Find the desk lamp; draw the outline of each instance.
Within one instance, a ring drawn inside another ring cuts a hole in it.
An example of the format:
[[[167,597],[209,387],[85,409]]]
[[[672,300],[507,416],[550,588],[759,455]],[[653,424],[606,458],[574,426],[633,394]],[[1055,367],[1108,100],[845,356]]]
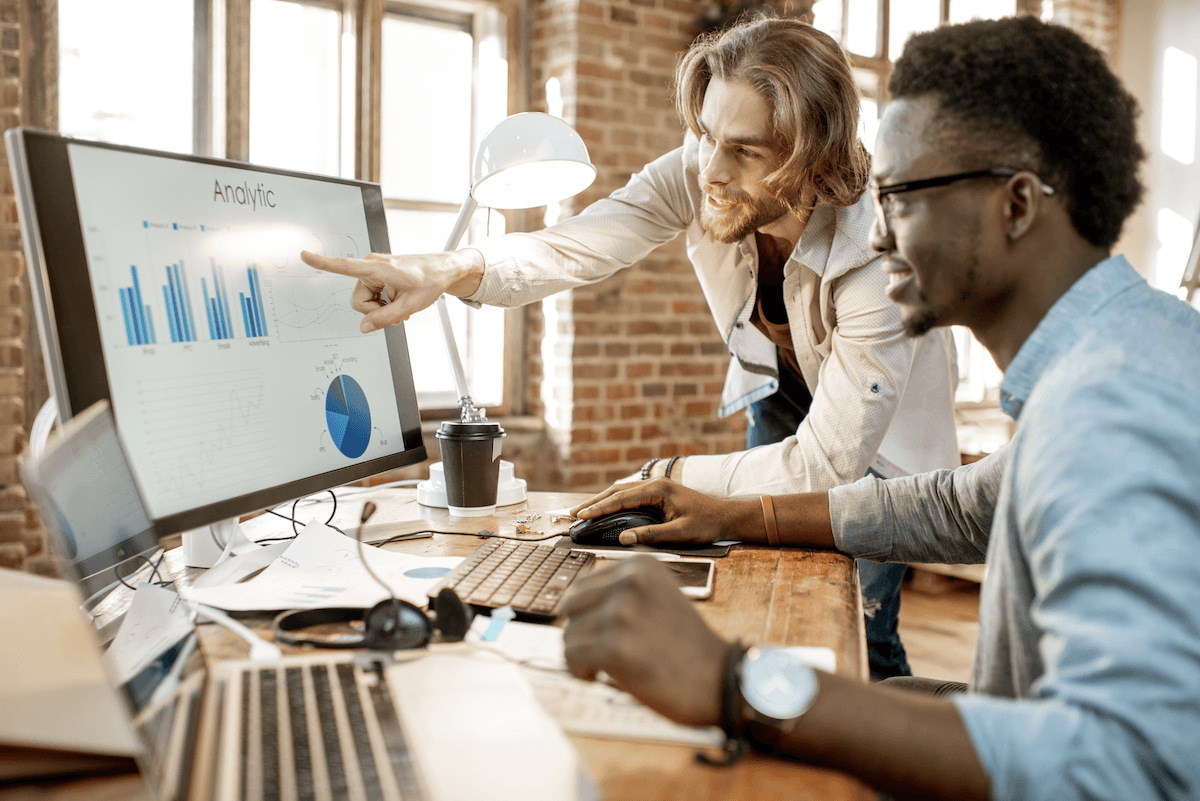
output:
[[[540,206],[578,194],[594,181],[597,171],[590,161],[585,144],[573,128],[561,119],[545,113],[529,112],[512,115],[505,119],[484,137],[476,153],[472,185],[444,247],[448,251],[456,249],[475,210],[481,205],[497,209],[520,209]],[[460,422],[444,423],[442,429],[486,423],[486,411],[477,407],[470,396],[465,373],[452,331],[446,301],[443,294],[435,302],[448,352],[460,409]],[[440,462],[430,466],[430,480],[418,485],[418,502],[426,506],[446,507],[444,472]],[[502,462],[497,505],[516,503],[525,499],[525,482],[513,478],[511,463]]]

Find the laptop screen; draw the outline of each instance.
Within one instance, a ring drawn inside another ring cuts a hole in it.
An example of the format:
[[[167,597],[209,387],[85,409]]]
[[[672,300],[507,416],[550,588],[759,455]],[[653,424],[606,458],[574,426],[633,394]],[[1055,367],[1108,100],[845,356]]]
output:
[[[90,598],[117,584],[122,576],[132,571],[159,545],[155,529],[147,514],[118,438],[108,403],[99,402],[69,422],[60,433],[49,441],[40,461],[25,464],[26,485],[43,510],[43,521],[66,573],[81,584],[85,598]]]

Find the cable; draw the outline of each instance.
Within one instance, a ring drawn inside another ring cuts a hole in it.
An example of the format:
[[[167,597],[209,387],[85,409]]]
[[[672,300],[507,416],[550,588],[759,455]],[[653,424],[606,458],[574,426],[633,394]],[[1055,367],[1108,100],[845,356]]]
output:
[[[363,507],[358,528],[356,530],[356,537],[358,556],[363,566],[371,577],[383,587],[393,601],[398,601],[396,594],[392,588],[379,577],[364,558],[363,545],[361,535],[363,526],[378,508],[373,502],[368,501]]]
[[[165,558],[165,552],[162,552],[156,563],[143,554],[136,554],[133,558],[143,560],[150,568],[150,579],[148,583],[152,583],[159,587],[168,587],[173,584],[174,580],[166,581],[158,570]],[[119,565],[113,565],[113,571],[118,581],[128,589],[136,591],[136,587],[128,583],[119,573]],[[129,574],[129,578],[135,577],[143,568],[139,567]]]

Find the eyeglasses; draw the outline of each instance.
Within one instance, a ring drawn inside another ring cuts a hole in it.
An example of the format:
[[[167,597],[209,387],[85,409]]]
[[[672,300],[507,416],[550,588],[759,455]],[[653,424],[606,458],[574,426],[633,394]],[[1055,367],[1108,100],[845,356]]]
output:
[[[1024,171],[1012,168],[991,168],[881,186],[872,181],[869,185],[872,195],[880,229],[885,237],[890,235],[888,220],[892,204],[884,204],[885,199],[895,194],[948,185],[965,180],[1000,177],[1008,178]],[[1038,178],[1040,189],[1046,196],[1054,195],[1054,189]]]

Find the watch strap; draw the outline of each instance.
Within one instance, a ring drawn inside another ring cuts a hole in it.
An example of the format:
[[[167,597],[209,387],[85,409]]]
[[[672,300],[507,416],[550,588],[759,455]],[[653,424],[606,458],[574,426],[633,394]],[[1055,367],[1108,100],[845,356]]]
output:
[[[739,761],[749,748],[750,744],[743,735],[744,717],[742,713],[743,699],[740,687],[742,660],[749,648],[736,640],[727,648],[722,692],[721,725],[725,738],[720,755],[716,756],[704,751],[697,751],[695,755],[696,760],[705,764],[716,766],[730,766]]]

